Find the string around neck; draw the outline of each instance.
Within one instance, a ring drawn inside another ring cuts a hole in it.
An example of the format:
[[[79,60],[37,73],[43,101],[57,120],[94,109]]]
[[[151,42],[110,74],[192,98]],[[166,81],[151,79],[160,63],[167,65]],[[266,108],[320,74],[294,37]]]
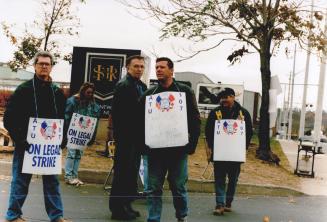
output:
[[[35,111],[36,113],[35,114],[38,119],[38,111],[37,100],[36,89],[35,84],[35,80],[33,77],[33,89],[34,95]],[[58,112],[56,104],[56,100],[53,88],[51,84],[50,85],[50,86],[52,93],[54,105],[56,116],[58,119]]]

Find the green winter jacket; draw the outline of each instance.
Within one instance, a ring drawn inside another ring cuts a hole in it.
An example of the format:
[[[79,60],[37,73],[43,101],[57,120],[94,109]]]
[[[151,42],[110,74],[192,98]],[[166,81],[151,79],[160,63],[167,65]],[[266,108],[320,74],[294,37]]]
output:
[[[26,142],[29,120],[30,117],[58,119],[64,119],[64,109],[66,100],[62,91],[62,90],[50,82],[45,82],[41,80],[35,75],[34,75],[33,79],[27,81],[18,86],[13,94],[10,98],[4,114],[4,124],[15,144],[16,148],[21,149],[25,149],[28,144]]]

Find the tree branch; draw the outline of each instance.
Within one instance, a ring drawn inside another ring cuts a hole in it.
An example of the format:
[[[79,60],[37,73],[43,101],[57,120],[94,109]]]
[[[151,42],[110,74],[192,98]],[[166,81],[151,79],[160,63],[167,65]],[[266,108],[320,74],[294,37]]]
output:
[[[175,61],[178,62],[184,61],[190,59],[203,52],[209,51],[215,48],[216,48],[221,45],[224,41],[231,40],[235,41],[237,39],[231,39],[225,38],[227,39],[223,39],[216,44],[214,46],[199,50],[198,50],[194,53],[192,55],[186,56],[185,57],[180,55],[179,56],[183,58]]]

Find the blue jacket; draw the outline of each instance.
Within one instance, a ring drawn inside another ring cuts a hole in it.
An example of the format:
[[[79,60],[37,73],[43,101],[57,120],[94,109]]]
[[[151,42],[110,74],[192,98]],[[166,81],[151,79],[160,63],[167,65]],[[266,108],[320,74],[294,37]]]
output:
[[[86,105],[82,105],[77,97],[77,96],[74,95],[67,99],[65,111],[65,134],[63,135],[66,135],[68,130],[73,113],[77,113],[83,115],[97,118],[98,119],[100,115],[100,106],[94,101]],[[96,135],[97,130],[98,122],[97,123],[96,128],[90,143],[93,143],[94,140]]]

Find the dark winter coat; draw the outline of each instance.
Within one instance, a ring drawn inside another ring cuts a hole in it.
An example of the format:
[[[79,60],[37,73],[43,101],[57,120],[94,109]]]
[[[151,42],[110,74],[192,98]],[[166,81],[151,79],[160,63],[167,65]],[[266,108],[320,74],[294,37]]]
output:
[[[4,126],[8,131],[16,146],[16,149],[25,149],[28,145],[26,142],[29,120],[30,117],[58,119],[64,119],[64,112],[66,100],[62,91],[62,90],[50,82],[45,82],[41,80],[35,75],[34,75],[33,79],[27,81],[18,86],[12,96],[11,96],[4,115]],[[33,81],[35,86],[33,88]],[[35,96],[34,96],[34,88],[35,90]]]
[[[137,86],[141,87],[143,91],[146,91],[147,87],[142,81],[134,78],[128,73],[120,82],[118,82],[114,90],[114,95],[112,107],[112,116],[114,132],[114,138],[116,142],[121,143],[134,143],[137,137],[136,133],[139,129],[139,123],[137,109],[139,101],[140,95],[138,91]]]

